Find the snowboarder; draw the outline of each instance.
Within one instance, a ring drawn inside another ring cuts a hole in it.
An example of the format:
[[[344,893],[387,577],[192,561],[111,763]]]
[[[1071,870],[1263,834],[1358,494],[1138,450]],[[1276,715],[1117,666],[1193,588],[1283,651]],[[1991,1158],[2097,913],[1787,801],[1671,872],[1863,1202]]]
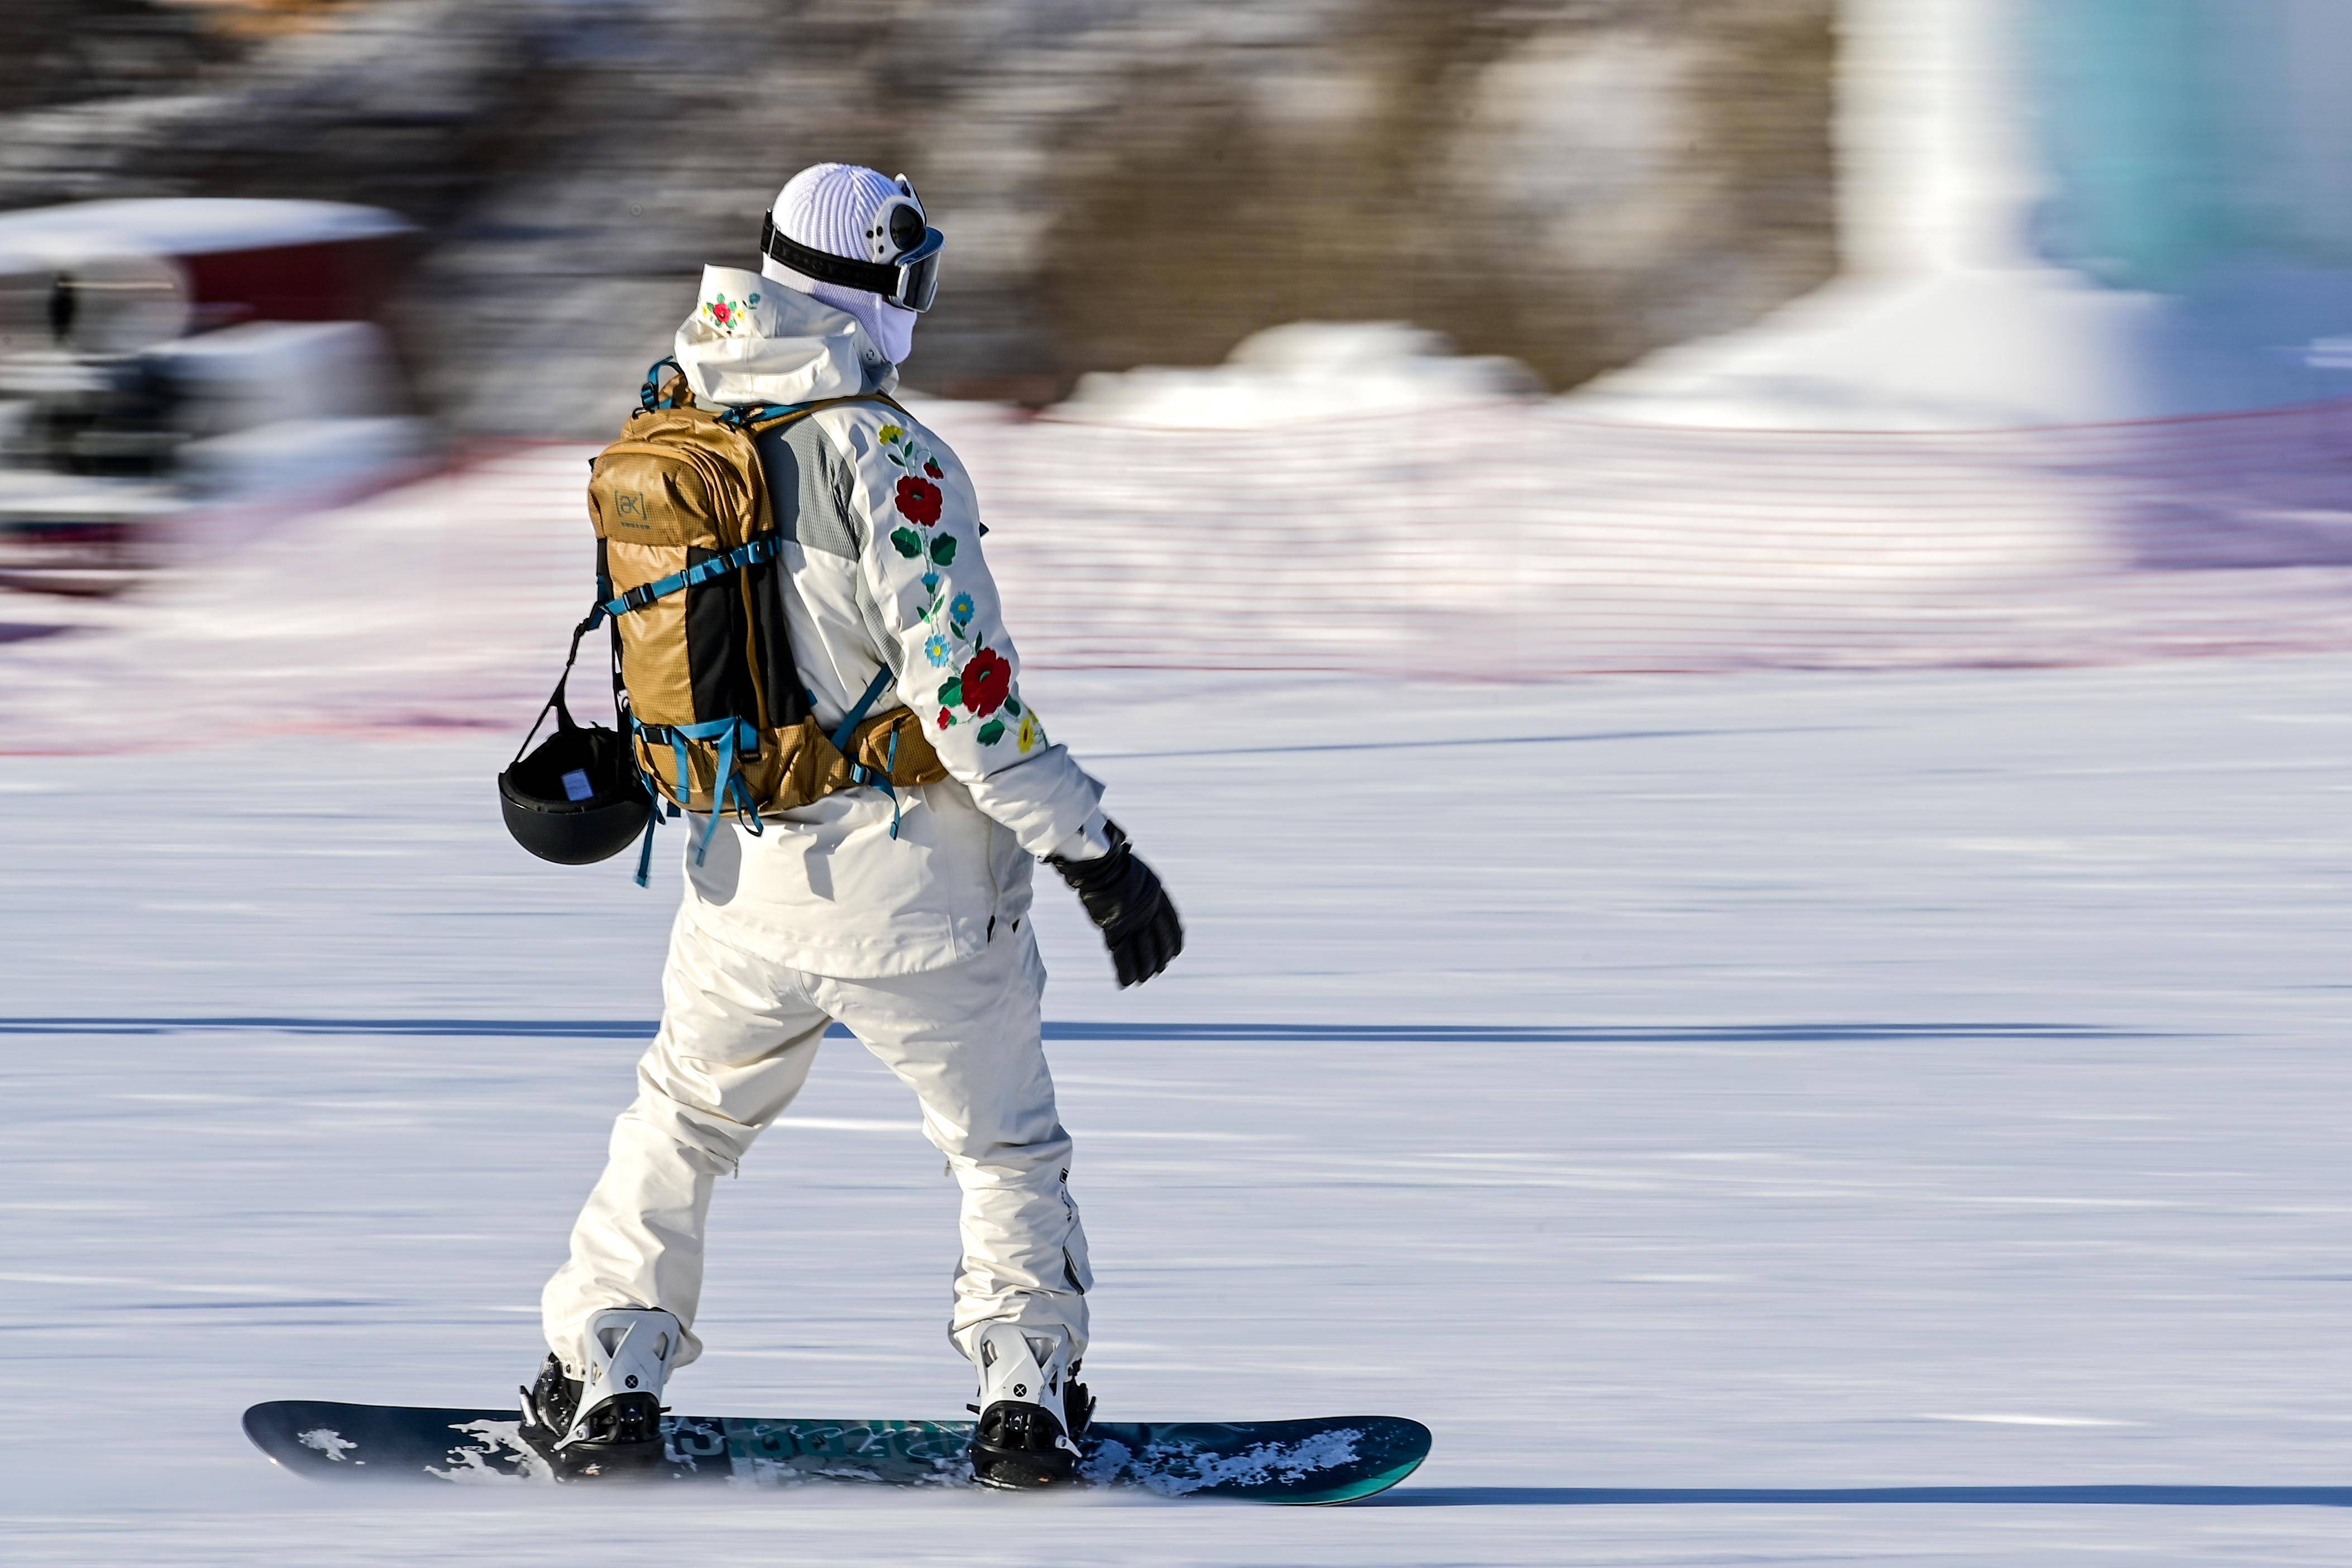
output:
[[[1067,1183],[1072,1154],[1040,1042],[1043,971],[1029,919],[1033,860],[1042,858],[1070,883],[1107,942],[1121,986],[1150,980],[1182,949],[1182,928],[1160,882],[1099,807],[1103,787],[1047,735],[1018,686],[1019,665],[983,559],[973,486],[952,451],[887,398],[935,290],[942,239],[907,179],[830,163],[795,174],[772,205],[759,271],[709,266],[673,353],[700,407],[825,405],[757,438],[782,541],[780,595],[796,674],[826,727],[861,713],[861,692],[913,711],[949,776],[938,783],[846,789],[750,826],[726,816],[692,824],[685,895],[669,939],[660,1030],[638,1066],[638,1096],[614,1124],[608,1160],[541,1300],[550,1356],[523,1401],[524,1437],[564,1470],[605,1472],[658,1459],[660,1399],[667,1376],[699,1354],[694,1328],[711,1188],[799,1092],[828,1026],[838,1019],[918,1094],[927,1136],[944,1153],[961,1185],[962,1255],[949,1333],[979,1374],[974,1473],[994,1486],[1039,1487],[1070,1479],[1092,1401],[1076,1380],[1088,1335],[1087,1239]]]

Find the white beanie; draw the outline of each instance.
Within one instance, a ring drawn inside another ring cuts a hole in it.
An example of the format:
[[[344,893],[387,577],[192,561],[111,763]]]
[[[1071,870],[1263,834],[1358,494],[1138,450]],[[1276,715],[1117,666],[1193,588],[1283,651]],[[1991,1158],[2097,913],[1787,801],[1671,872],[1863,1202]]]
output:
[[[868,262],[891,255],[887,245],[878,248],[870,241],[880,210],[891,198],[903,195],[897,182],[871,168],[829,162],[813,165],[795,174],[783,188],[772,209],[776,227],[794,242],[838,258]],[[808,279],[771,257],[763,258],[761,274],[856,317],[893,364],[908,356],[917,312],[887,302],[879,293]]]

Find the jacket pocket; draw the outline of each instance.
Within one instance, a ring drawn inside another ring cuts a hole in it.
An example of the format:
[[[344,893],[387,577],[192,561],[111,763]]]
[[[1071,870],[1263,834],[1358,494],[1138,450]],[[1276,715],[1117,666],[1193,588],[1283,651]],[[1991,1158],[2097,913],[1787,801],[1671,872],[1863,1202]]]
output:
[[[1062,1200],[1069,1216],[1070,1225],[1063,1250],[1065,1267],[1070,1288],[1080,1296],[1087,1295],[1094,1283],[1086,1236],[1078,1208],[1067,1189],[1066,1171],[1061,1190]]]

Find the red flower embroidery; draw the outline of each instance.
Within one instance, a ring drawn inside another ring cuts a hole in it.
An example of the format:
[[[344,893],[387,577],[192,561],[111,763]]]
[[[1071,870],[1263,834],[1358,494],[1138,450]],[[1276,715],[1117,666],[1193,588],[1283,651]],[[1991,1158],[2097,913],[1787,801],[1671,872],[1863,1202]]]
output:
[[[937,522],[941,511],[943,494],[938,487],[923,479],[908,476],[898,479],[894,502],[900,513],[919,525],[929,526]]]
[[[711,304],[710,312],[716,321],[724,325],[729,321],[730,314],[729,307],[723,301]]]
[[[938,479],[943,477],[943,471],[935,461],[927,461],[924,466],[925,472],[933,479]]]
[[[992,650],[982,649],[964,667],[961,677],[963,703],[976,716],[986,716],[1000,708],[1011,693],[1012,672],[1008,662]]]
[[[952,720],[949,710],[943,707],[939,710],[937,717],[937,727],[943,730],[950,726]]]

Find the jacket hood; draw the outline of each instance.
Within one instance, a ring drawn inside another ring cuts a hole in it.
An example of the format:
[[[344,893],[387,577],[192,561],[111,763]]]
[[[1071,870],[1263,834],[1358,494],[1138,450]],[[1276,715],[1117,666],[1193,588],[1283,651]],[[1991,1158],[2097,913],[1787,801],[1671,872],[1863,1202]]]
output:
[[[896,385],[897,369],[862,324],[850,314],[752,270],[707,265],[703,272],[697,306],[675,334],[674,353],[697,396],[719,405],[791,404],[889,391]]]

